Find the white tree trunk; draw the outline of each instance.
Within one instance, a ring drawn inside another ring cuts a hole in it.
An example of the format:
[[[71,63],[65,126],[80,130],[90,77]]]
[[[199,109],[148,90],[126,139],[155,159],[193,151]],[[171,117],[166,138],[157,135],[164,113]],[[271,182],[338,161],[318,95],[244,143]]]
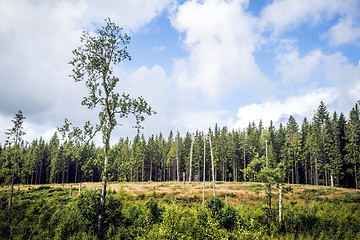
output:
[[[179,174],[180,176],[179,169],[179,164],[178,151],[179,137],[177,137],[177,145],[176,154],[177,168],[177,182],[179,182]]]
[[[306,199],[307,203],[307,217],[309,217],[309,198]]]
[[[191,141],[190,157],[190,161],[189,174],[189,184],[191,184],[191,179],[192,165],[192,161],[193,147],[193,135]]]
[[[210,150],[211,155],[212,167],[212,171],[213,187],[213,196],[214,198],[216,194],[215,193],[215,175],[214,166],[214,162],[212,148],[211,140],[211,136],[209,136]]]
[[[204,155],[203,170],[203,206],[204,208],[205,194],[205,178],[206,164],[205,159],[206,161],[206,138],[204,135]]]
[[[281,225],[282,221],[282,186],[280,186],[279,189],[279,222]]]

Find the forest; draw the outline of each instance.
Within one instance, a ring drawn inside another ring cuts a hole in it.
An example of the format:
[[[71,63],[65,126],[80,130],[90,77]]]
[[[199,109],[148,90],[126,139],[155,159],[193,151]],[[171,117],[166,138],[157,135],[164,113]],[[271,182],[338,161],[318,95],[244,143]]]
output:
[[[22,137],[25,133],[22,126],[26,118],[20,109],[12,120],[14,127],[6,130],[7,140],[0,148],[0,239],[278,239],[360,239],[360,212],[358,182],[360,159],[360,113],[358,101],[347,115],[329,112],[324,102],[320,102],[311,120],[304,117],[300,126],[294,116],[289,116],[286,123],[275,126],[272,120],[267,128],[262,121],[252,122],[244,129],[230,129],[226,126],[209,126],[209,130],[182,133],[176,130],[147,137],[140,133],[141,124],[145,117],[156,113],[143,97],[132,98],[129,94],[115,92],[116,84],[120,81],[113,73],[113,65],[131,59],[126,47],[130,40],[129,35],[121,33],[122,29],[109,19],[105,19],[106,25],[93,34],[85,30],[80,41],[82,45],[73,51],[74,59],[68,63],[73,66],[71,78],[76,82],[85,82],[89,95],[84,97],[81,104],[91,110],[98,110],[99,123],[95,126],[86,121],[84,128],[71,127],[68,118],[48,142],[41,138],[26,142]],[[133,138],[120,138],[116,144],[110,145],[111,136],[119,120],[134,115],[138,134]],[[125,183],[145,186],[136,194],[127,193],[123,189]],[[103,146],[98,146],[91,140],[98,132],[102,132]],[[234,184],[225,191],[215,195],[215,185]],[[91,182],[101,182],[101,189],[81,187]],[[155,183],[159,183],[166,191],[156,191]],[[116,191],[106,187],[114,184],[122,188]],[[206,193],[205,181],[213,194]],[[229,198],[237,199],[237,205],[233,204]],[[185,195],[194,186],[195,192]],[[144,189],[152,189],[152,193],[145,193]],[[245,191],[245,197],[236,191]],[[203,181],[203,188],[196,187]],[[198,194],[203,193],[202,202]],[[299,186],[293,194],[293,188]]]
[[[279,176],[273,181],[294,184],[302,184],[332,186],[351,188],[358,188],[358,181],[360,157],[360,132],[359,103],[355,104],[346,118],[344,114],[329,113],[324,102],[320,102],[311,121],[305,118],[300,126],[293,116],[289,116],[287,123],[275,127],[271,121],[268,128],[264,128],[262,121],[249,123],[248,128],[241,130],[229,130],[226,126],[220,127],[216,125],[205,133],[198,131],[191,133],[187,132],[184,136],[172,131],[166,137],[161,132],[146,139],[143,135],[138,134],[134,139],[124,138],[119,139],[118,143],[111,147],[109,155],[108,181],[145,182],[182,181],[185,175],[186,181],[207,181],[211,181],[211,150],[213,154],[215,181],[254,182],[268,181],[264,177],[264,171],[276,171],[271,174]],[[9,184],[14,173],[14,184],[76,183],[92,181],[96,182],[101,181],[101,174],[103,169],[104,149],[91,142],[86,143],[62,137],[60,133],[56,132],[48,143],[41,138],[29,142],[20,141],[15,145],[5,144],[0,149],[0,184]]]

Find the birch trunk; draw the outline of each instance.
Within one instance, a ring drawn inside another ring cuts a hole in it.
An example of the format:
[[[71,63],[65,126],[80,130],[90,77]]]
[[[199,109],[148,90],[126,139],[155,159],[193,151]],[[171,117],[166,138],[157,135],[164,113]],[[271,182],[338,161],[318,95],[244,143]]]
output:
[[[102,188],[100,202],[101,206],[100,213],[98,219],[98,236],[101,236],[102,231],[103,217],[104,219],[105,209],[106,192],[107,182],[107,169],[109,157],[109,151],[110,145],[109,147],[110,142],[108,141],[110,140],[109,137],[106,141],[105,148],[105,157],[103,174],[102,181]],[[79,189],[79,194],[80,192],[80,187]]]
[[[282,221],[282,186],[280,186],[279,189],[279,222],[281,225]]]
[[[309,198],[306,199],[307,205],[307,217],[309,217]]]
[[[214,166],[214,162],[212,148],[211,140],[211,136],[209,136],[210,150],[211,155],[212,167],[212,171],[213,187],[213,196],[215,199],[215,177]]]
[[[191,141],[190,157],[190,161],[189,174],[189,184],[191,184],[191,180],[192,166],[192,162],[193,148],[193,135]]]
[[[178,151],[179,137],[177,137],[177,141],[176,156],[176,162],[177,168],[176,166],[177,169],[177,173],[176,171],[177,177],[177,182],[179,182],[179,164]]]
[[[244,159],[244,171],[246,168],[246,157],[245,148],[245,144],[243,149]],[[246,177],[244,174],[244,182],[246,182]]]
[[[318,172],[317,162],[317,158],[315,157],[314,161],[315,159],[315,185],[319,185]]]
[[[203,161],[204,159],[203,166],[203,206],[204,208],[205,194],[205,178],[206,164],[205,159],[206,161],[206,138],[204,135],[204,157]]]

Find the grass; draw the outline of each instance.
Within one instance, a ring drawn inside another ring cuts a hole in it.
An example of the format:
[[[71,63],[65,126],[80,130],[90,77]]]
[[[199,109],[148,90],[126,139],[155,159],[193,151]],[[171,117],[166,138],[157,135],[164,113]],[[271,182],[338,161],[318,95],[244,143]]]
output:
[[[181,202],[187,202],[202,201],[203,195],[202,189],[203,187],[203,182],[193,182],[189,186],[188,182],[184,187],[183,182],[155,182],[149,181],[147,182],[110,182],[108,185],[108,190],[119,192],[123,191],[129,194],[137,200],[145,200],[152,196],[160,199],[175,198]],[[336,201],[340,199],[349,202],[360,202],[360,191],[355,189],[333,188],[324,186],[302,185],[297,185],[285,184],[284,188],[290,190],[282,197],[286,203],[296,202],[301,205],[305,205],[307,197],[310,201]],[[266,198],[265,188],[265,184],[253,182],[217,182],[216,187],[216,195],[222,198],[227,197],[228,201],[238,206],[245,202],[251,204],[264,203]],[[16,185],[15,190],[22,189],[20,190],[30,189],[35,192],[38,189],[45,189],[60,188],[69,191],[71,184],[73,188],[72,194],[77,196],[79,183],[68,184],[60,184],[32,185]],[[94,183],[82,183],[82,189],[101,189],[101,182]],[[206,182],[205,187],[205,197],[209,198],[213,195],[212,182]],[[274,202],[278,200],[278,188],[273,185],[271,189],[272,199]],[[0,189],[5,190],[10,188],[5,186]]]

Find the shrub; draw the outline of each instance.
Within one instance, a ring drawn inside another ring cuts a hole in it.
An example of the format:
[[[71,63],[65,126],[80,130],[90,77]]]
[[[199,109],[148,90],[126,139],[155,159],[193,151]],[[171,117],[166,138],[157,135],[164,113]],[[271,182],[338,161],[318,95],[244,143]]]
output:
[[[217,218],[221,217],[221,210],[224,206],[224,204],[220,199],[216,197],[211,197],[213,198],[208,199],[205,201],[205,205],[206,209],[207,209],[211,212],[211,216],[213,217],[217,217]]]
[[[229,230],[233,230],[235,228],[238,221],[238,213],[236,209],[231,204],[227,204],[222,210],[220,221],[221,226]]]

